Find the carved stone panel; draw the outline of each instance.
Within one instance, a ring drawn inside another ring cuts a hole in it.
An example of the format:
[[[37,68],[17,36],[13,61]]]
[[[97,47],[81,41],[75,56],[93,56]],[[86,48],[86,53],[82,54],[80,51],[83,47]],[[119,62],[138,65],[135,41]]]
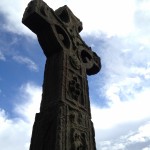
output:
[[[85,111],[80,110],[80,111],[75,107],[69,107],[69,116],[68,114],[69,122],[70,126],[74,126],[79,127],[86,128],[87,124],[86,123],[87,115]]]
[[[71,142],[72,144],[70,150],[88,150],[88,137],[86,132],[84,131],[79,130],[75,128],[72,128],[71,131]]]
[[[66,96],[67,100],[73,104],[77,105],[81,105],[80,102],[81,99],[83,99],[83,88],[82,81],[82,77],[76,74],[71,70],[68,70],[66,85],[66,90],[67,88],[66,92]]]
[[[77,54],[75,52],[71,52],[69,57],[69,61],[71,65],[70,68],[72,68],[76,70],[76,71],[80,69],[81,69],[81,63],[79,59]]]

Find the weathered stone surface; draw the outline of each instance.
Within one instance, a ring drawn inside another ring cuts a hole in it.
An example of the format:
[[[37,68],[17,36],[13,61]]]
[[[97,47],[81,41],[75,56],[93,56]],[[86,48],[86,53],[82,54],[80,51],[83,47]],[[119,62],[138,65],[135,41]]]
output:
[[[40,0],[32,0],[28,5],[25,11],[22,21],[28,28],[36,34],[39,42],[47,59],[46,61],[44,77],[43,90],[40,112],[36,114],[35,122],[33,127],[33,131],[31,141],[30,150],[96,150],[95,145],[95,138],[93,124],[91,120],[90,105],[88,87],[87,75],[92,75],[98,73],[101,67],[100,60],[96,53],[91,50],[82,39],[79,34],[82,29],[82,23],[71,11],[66,5],[56,10],[51,9],[44,1]]]

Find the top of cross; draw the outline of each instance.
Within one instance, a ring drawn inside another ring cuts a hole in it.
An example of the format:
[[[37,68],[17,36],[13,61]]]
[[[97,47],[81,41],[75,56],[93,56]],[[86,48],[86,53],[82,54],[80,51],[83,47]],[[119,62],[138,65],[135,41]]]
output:
[[[48,57],[52,54],[58,51],[63,50],[70,53],[74,53],[71,55],[80,55],[81,60],[85,67],[89,75],[97,73],[100,69],[101,68],[100,59],[95,52],[92,51],[90,47],[87,46],[80,36],[79,33],[82,29],[82,23],[72,12],[66,5],[57,9],[55,11],[47,5],[44,1],[40,0],[32,0],[28,5],[24,14],[22,22],[36,34],[37,34],[38,39],[46,57]]]

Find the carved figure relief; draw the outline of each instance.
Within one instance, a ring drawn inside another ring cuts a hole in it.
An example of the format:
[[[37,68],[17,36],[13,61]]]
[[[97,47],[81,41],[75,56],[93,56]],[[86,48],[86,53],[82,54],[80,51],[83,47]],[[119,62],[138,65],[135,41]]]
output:
[[[81,136],[82,136],[83,146],[83,150],[89,150],[88,145],[88,137],[86,133],[82,133]]]
[[[80,132],[74,129],[73,130],[72,135],[73,133],[72,138],[73,145],[72,146],[72,150],[83,150],[83,146],[82,139]]]
[[[70,93],[72,98],[77,101],[79,96],[81,93],[81,87],[77,77],[75,75],[69,82],[69,87]]]
[[[69,117],[70,122],[74,124],[78,123],[77,122],[77,113],[75,111],[71,111]]]
[[[78,115],[78,121],[79,125],[84,125],[85,118],[84,118],[82,113],[79,112]]]
[[[72,129],[72,140],[73,144],[71,148],[71,150],[88,150],[88,142],[86,133],[83,132],[76,129]]]
[[[85,119],[86,119],[84,114],[80,112],[79,112],[76,110],[70,109],[69,112],[70,110],[69,116],[69,120],[73,127],[75,125],[77,127],[81,127],[79,126],[85,127],[86,123],[85,124]]]
[[[75,53],[71,53],[70,56],[70,62],[73,68],[78,70],[79,68],[80,70],[81,64],[80,66],[80,61],[76,54]]]

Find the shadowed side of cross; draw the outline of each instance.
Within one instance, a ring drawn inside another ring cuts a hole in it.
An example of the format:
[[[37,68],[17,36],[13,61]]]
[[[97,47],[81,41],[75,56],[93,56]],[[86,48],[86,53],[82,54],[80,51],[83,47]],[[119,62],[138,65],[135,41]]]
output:
[[[85,69],[86,67],[86,73],[89,75],[96,74],[101,68],[100,58],[98,57],[96,53],[92,51],[90,47],[87,46],[80,36],[79,33],[82,29],[82,24],[80,20],[76,17],[66,5],[62,7],[61,7],[55,11],[49,7],[46,3],[41,0],[34,0],[29,3],[24,14],[22,22],[36,34],[38,38],[40,44],[47,58],[53,54],[63,50],[65,53],[69,53],[69,55],[75,55],[79,56],[81,63],[81,64]],[[76,61],[74,58],[75,66]]]

